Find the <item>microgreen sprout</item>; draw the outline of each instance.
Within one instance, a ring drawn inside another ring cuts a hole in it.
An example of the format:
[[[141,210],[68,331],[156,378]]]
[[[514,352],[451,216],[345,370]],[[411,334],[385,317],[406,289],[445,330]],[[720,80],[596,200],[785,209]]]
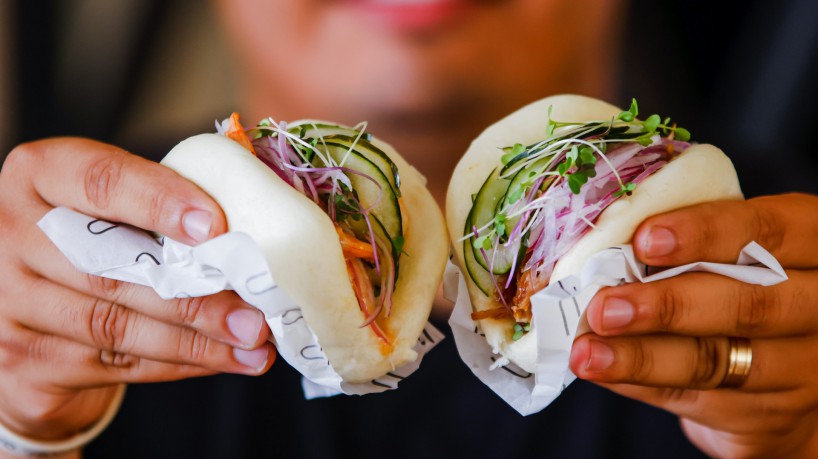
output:
[[[514,342],[522,338],[526,332],[530,331],[531,325],[530,323],[516,323],[513,328],[513,333],[512,338]]]
[[[630,196],[635,189],[636,188],[636,184],[632,182],[625,184],[620,190],[616,191],[613,195],[615,197],[621,197],[622,195],[626,195]]]
[[[374,292],[378,304],[372,305],[368,295],[357,295],[361,309],[366,316],[362,326],[371,326],[381,341],[390,342],[374,320],[382,312],[389,317],[392,305],[392,297],[398,274],[398,259],[404,252],[405,241],[403,236],[400,197],[400,179],[397,167],[388,155],[375,146],[364,122],[352,128],[313,122],[302,122],[291,125],[265,117],[253,128],[246,130],[252,143],[251,151],[281,179],[296,190],[311,199],[325,211],[335,226],[354,290]],[[230,119],[216,124],[216,132],[225,135],[230,126]],[[371,283],[371,289],[362,285]],[[369,243],[362,246],[356,242]]]
[[[640,182],[686,148],[691,134],[667,118],[653,114],[641,120],[637,102],[633,98],[629,108],[606,120],[586,122],[569,122],[553,120],[552,107],[548,107],[543,140],[529,145],[518,143],[503,148],[500,157],[501,167],[493,172],[476,195],[472,195],[472,210],[466,222],[467,229],[461,241],[465,250],[472,250],[477,266],[470,268],[469,273],[487,295],[492,291],[509,308],[504,296],[518,275],[530,269],[536,270],[532,277],[548,279],[555,263],[585,231],[595,227],[595,221],[602,211],[619,197],[631,195]],[[520,339],[530,328],[529,317],[514,310],[520,305],[512,304],[511,309],[517,322],[514,328],[514,339]],[[504,291],[500,289],[497,276],[503,276]],[[482,269],[487,275],[474,274]]]

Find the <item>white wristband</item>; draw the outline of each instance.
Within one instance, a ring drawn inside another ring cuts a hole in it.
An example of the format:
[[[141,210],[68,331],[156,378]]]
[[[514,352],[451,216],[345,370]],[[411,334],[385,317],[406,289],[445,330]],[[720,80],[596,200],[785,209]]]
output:
[[[103,417],[91,427],[65,440],[53,441],[44,441],[27,438],[13,432],[0,423],[0,449],[17,456],[26,457],[45,457],[56,456],[80,449],[101,434],[112,422],[120,407],[124,396],[126,385],[122,384],[118,387],[115,395]]]

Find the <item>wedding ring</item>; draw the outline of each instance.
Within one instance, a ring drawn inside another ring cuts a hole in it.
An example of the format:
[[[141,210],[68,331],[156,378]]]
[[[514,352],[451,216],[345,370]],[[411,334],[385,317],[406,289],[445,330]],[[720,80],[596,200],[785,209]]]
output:
[[[752,361],[752,349],[750,341],[744,338],[730,337],[728,340],[728,364],[726,373],[718,388],[737,388],[742,386],[748,378],[750,372]]]

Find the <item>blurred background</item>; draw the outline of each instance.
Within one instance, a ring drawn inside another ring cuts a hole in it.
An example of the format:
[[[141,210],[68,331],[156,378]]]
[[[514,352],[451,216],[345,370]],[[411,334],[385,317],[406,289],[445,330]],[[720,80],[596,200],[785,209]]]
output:
[[[21,1],[0,0],[0,88],[0,145],[4,152],[18,142],[56,135],[80,135],[111,142],[142,145],[144,137],[210,130],[214,119],[231,112],[234,86],[227,53],[211,8],[202,1],[99,0]]]
[[[301,403],[300,377],[282,362],[261,378],[225,375],[176,383],[132,386],[119,416],[108,432],[87,450],[89,457],[178,457],[201,454],[254,457],[280,447],[283,455],[328,457],[352,440],[343,432],[367,423],[367,442],[357,445],[364,458],[384,452],[370,447],[373,439],[419,438],[427,442],[406,442],[404,454],[413,457],[430,454],[427,444],[437,444],[433,457],[460,455],[528,456],[545,452],[558,457],[695,457],[695,452],[680,433],[675,417],[613,395],[593,385],[578,381],[548,409],[537,415],[522,419],[474,379],[458,358],[449,338],[424,361],[424,370],[401,385],[401,390],[374,397],[346,397]],[[118,145],[156,160],[187,135],[212,131],[214,120],[225,118],[239,105],[238,81],[223,34],[209,2],[193,0],[0,0],[0,158],[20,142],[58,135],[86,136]],[[734,161],[747,196],[798,190],[818,194],[818,157],[814,137],[818,125],[818,3],[814,0],[745,1],[731,6],[710,0],[633,0],[628,2],[622,50],[612,43],[611,50],[624,63],[609,77],[616,82],[614,104],[627,107],[632,96],[638,99],[642,113],[669,115],[692,132],[695,140],[719,145]],[[288,442],[232,442],[243,434],[265,439],[273,433],[283,435]],[[554,438],[578,439],[564,451],[541,440],[544,431]],[[316,421],[335,434],[316,440],[309,435]],[[484,445],[480,440],[487,435],[515,440]],[[399,427],[400,414],[425,422]],[[120,438],[135,438],[124,452]],[[532,56],[527,65],[549,65]],[[618,445],[615,454],[603,448]],[[481,0],[485,5],[504,0]]]
[[[235,108],[235,82],[229,54],[209,3],[191,0],[0,0],[0,155],[5,155],[16,143],[54,135],[80,135],[111,142],[139,152],[147,144],[163,152],[186,135],[211,130],[214,119],[224,118]],[[816,156],[812,134],[818,121],[818,4],[811,0],[749,1],[732,8],[719,8],[717,3],[702,0],[680,1],[632,0],[628,7],[624,58],[626,63],[615,103],[626,106],[630,97],[637,97],[644,110],[668,114],[692,131],[696,140],[719,144],[736,161],[748,195],[793,190],[816,190]]]

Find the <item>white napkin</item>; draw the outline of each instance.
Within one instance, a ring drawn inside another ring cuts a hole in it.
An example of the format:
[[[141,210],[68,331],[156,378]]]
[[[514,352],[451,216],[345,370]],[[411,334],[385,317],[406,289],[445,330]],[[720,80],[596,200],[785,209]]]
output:
[[[617,246],[601,251],[588,260],[578,276],[570,276],[550,285],[531,297],[533,315],[532,330],[536,330],[538,352],[535,375],[527,372],[494,353],[471,317],[472,307],[465,280],[457,268],[450,262],[444,279],[444,287],[448,297],[457,303],[449,320],[460,356],[478,378],[521,414],[528,415],[540,411],[552,402],[576,377],[568,367],[571,348],[583,313],[596,292],[603,287],[635,282],[651,282],[693,271],[709,272],[733,278],[747,283],[770,286],[787,280],[787,275],[774,257],[755,242],[751,242],[742,251],[735,265],[699,262],[660,271],[638,262],[630,245]]]
[[[315,335],[302,318],[300,307],[276,284],[259,249],[250,236],[243,233],[231,232],[193,247],[162,237],[156,239],[143,230],[125,225],[98,220],[66,208],[55,208],[42,218],[37,224],[77,269],[87,273],[152,287],[163,299],[203,296],[232,289],[245,301],[263,312],[273,334],[274,342],[280,355],[305,377],[303,387],[307,398],[327,396],[341,393],[361,395],[397,388],[398,382],[416,370],[423,356],[444,337],[429,323],[414,348],[419,359],[370,382],[352,384],[343,382],[341,376],[333,370]]]

